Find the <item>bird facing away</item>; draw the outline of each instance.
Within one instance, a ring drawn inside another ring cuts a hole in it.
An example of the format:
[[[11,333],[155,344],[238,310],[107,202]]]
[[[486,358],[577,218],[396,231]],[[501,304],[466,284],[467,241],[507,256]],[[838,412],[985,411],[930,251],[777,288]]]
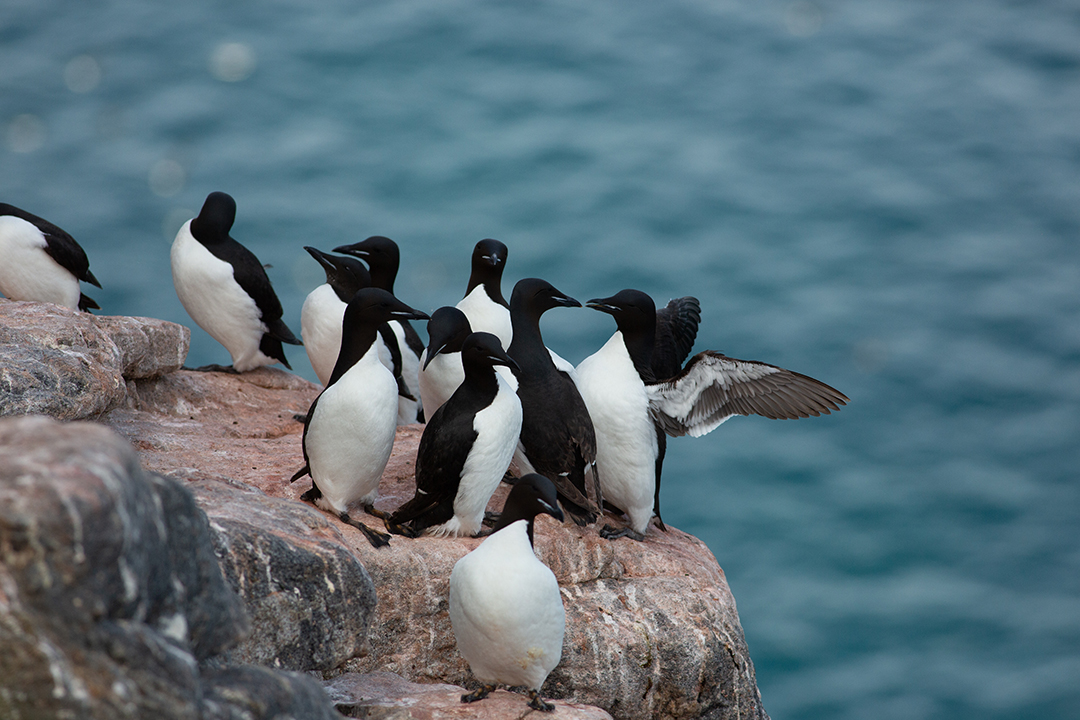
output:
[[[222,192],[213,192],[208,195],[198,216],[184,224],[178,232],[171,248],[171,265],[175,290],[184,308],[196,323],[229,351],[234,371],[242,372],[278,362],[291,369],[283,351],[282,343],[302,345],[282,320],[282,308],[263,266],[255,255],[229,235],[236,213],[236,204],[232,197]],[[226,369],[219,366],[208,366],[201,369]]]
[[[698,354],[673,377],[656,379],[656,357],[661,356],[669,369],[682,362],[692,345],[697,323],[672,324],[672,317],[696,315],[696,300],[684,297],[669,304],[663,318],[648,295],[636,290],[624,290],[614,296],[590,300],[586,306],[613,315],[618,330],[600,350],[580,363],[574,375],[593,420],[597,439],[597,464],[605,502],[628,515],[629,525],[619,530],[606,525],[599,534],[612,539],[627,536],[643,541],[650,518],[655,514],[661,529],[666,529],[660,517],[659,488],[666,443],[665,435],[704,435],[732,416],[758,414],[778,420],[829,414],[849,400],[836,390],[812,378],[760,362],[736,360],[710,350]]]
[[[300,496],[361,530],[374,547],[388,544],[388,537],[351,518],[348,509],[355,504],[361,504],[369,513],[379,515],[372,506],[377,497],[379,481],[391,453],[397,422],[397,385],[391,372],[379,361],[376,340],[378,326],[392,319],[427,319],[426,314],[409,307],[381,289],[367,288],[357,292],[346,308],[339,356],[326,388],[315,398],[307,414],[302,443],[305,466],[291,477],[291,483],[306,474],[312,475],[313,487]]]
[[[486,505],[505,474],[516,449],[521,427],[522,410],[518,396],[506,381],[495,372],[495,365],[517,368],[492,333],[471,333],[463,343],[460,356],[464,371],[464,380],[451,396],[429,419],[419,443],[415,466],[416,494],[388,518],[387,527],[393,532],[415,536],[421,533],[450,536],[475,535],[480,531]]]
[[[473,332],[469,321],[462,311],[454,307],[441,307],[433,312],[427,325],[428,345],[422,353],[419,377],[419,389],[423,406],[429,420],[443,403],[444,404],[465,379],[460,352],[465,340]]]
[[[502,242],[492,239],[485,239],[477,243],[473,251],[471,261],[471,272],[465,296],[456,305],[466,316],[472,329],[477,332],[489,332],[497,336],[503,348],[508,348],[512,340],[512,326],[508,304],[501,291],[501,281],[508,255],[508,249]]]
[[[405,392],[399,399],[399,424],[414,423],[423,419],[422,408],[418,400],[419,394],[418,382],[419,360],[425,346],[408,320],[394,320],[390,324],[401,359],[401,376],[404,380]],[[359,257],[368,263],[373,286],[393,294],[400,263],[400,249],[392,239],[382,236],[372,236],[360,242],[337,247],[333,251]]]
[[[540,690],[547,677],[560,661],[565,624],[565,612],[557,580],[549,568],[536,557],[533,547],[534,519],[538,514],[548,514],[562,522],[554,485],[542,475],[526,474],[516,482],[508,495],[499,520],[490,536],[473,551],[457,562],[450,576],[449,614],[458,649],[482,687],[462,697],[462,702],[473,702],[487,697],[498,684],[527,687],[530,708],[551,712],[555,707],[541,698]]]
[[[519,280],[513,291],[510,304],[513,327],[513,341],[507,352],[519,366],[517,391],[522,403],[523,419],[519,449],[516,459],[522,472],[536,472],[549,478],[556,486],[560,501],[576,522],[584,524],[593,522],[600,511],[602,497],[598,481],[585,486],[585,468],[594,464],[596,457],[596,440],[593,426],[584,402],[570,375],[557,369],[542,339],[539,322],[544,312],[555,307],[581,307],[580,303],[559,291],[546,281],[534,277]]]
[[[80,280],[101,288],[100,283],[90,271],[88,258],[82,247],[65,231],[46,220],[7,203],[0,203],[0,293],[12,300],[47,302],[85,311],[99,308],[97,303],[80,292]]]

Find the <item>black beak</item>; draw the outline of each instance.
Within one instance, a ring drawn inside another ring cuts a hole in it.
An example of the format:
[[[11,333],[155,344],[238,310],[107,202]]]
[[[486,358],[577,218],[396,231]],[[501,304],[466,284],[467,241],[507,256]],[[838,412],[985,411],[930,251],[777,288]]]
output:
[[[310,246],[304,246],[304,248],[328,273],[336,271],[336,267],[333,263],[330,255]]]
[[[564,294],[553,288],[552,290],[551,299],[555,306],[570,307],[582,307],[581,303],[575,299]]]
[[[554,507],[553,507],[543,500],[539,500],[540,504],[544,508],[543,513],[550,515],[561,522],[565,521],[563,512],[560,506],[556,503]]]
[[[396,309],[391,312],[392,319],[407,320],[428,320],[430,319],[429,315],[423,312],[401,304],[403,309]]]
[[[488,355],[488,359],[492,362],[493,365],[502,365],[509,368],[516,373],[520,372],[520,368],[517,363],[504,352],[500,354],[493,353]]]
[[[431,361],[438,355],[439,355],[449,342],[448,340],[443,342],[436,347],[430,344],[427,349],[428,351],[422,369],[426,370]]]
[[[367,247],[363,247],[363,242],[348,245],[344,245],[334,248],[334,252],[347,254],[366,259],[371,254]]]
[[[610,298],[599,298],[590,300],[586,303],[586,307],[613,315],[621,309],[620,308],[609,303]]]

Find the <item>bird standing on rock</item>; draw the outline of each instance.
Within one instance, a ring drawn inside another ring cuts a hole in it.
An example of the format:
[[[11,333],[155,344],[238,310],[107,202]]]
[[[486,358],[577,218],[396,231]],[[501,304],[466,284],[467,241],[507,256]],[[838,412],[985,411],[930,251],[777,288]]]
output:
[[[415,536],[422,532],[437,535],[475,535],[480,531],[487,503],[507,470],[516,448],[521,427],[522,410],[519,398],[506,381],[495,372],[495,365],[516,367],[492,333],[470,333],[459,351],[465,378],[449,399],[430,417],[420,441],[416,458],[416,492],[413,498],[389,516],[387,526],[391,531]]]
[[[441,307],[433,312],[427,326],[428,344],[421,356],[419,379],[419,388],[425,413],[430,419],[442,404],[446,402],[464,380],[464,370],[460,353],[465,340],[472,332],[469,319],[456,307]]]
[[[401,359],[401,373],[407,393],[399,398],[399,424],[408,424],[422,421],[423,414],[419,399],[418,375],[419,371],[419,358],[424,349],[424,345],[416,331],[407,320],[398,319],[390,323]],[[382,236],[371,236],[363,241],[337,247],[333,251],[359,257],[368,263],[373,286],[393,294],[400,263],[400,249],[392,239]]]
[[[47,302],[85,311],[99,308],[97,303],[80,292],[80,280],[101,288],[100,283],[90,271],[88,258],[82,247],[65,231],[44,219],[6,203],[0,203],[0,293],[12,300]]]
[[[305,464],[289,481],[294,481],[306,474],[312,475],[313,487],[301,496],[363,532],[374,547],[388,544],[389,537],[351,518],[348,511],[351,505],[360,504],[370,513],[381,516],[372,506],[377,497],[379,481],[392,450],[397,422],[397,384],[391,372],[380,362],[376,345],[378,326],[393,319],[426,319],[427,315],[404,304],[385,291],[377,288],[366,288],[357,292],[346,307],[339,357],[327,386],[314,400],[307,414],[302,442]]]
[[[302,345],[282,320],[283,310],[263,266],[254,254],[229,235],[236,213],[236,202],[224,192],[213,192],[208,195],[198,216],[184,224],[178,232],[171,248],[171,263],[174,286],[182,305],[195,322],[230,352],[233,371],[242,372],[279,362],[291,370],[281,343]],[[213,364],[200,369],[228,370]]]
[[[543,513],[563,521],[554,485],[544,476],[529,474],[519,479],[511,489],[493,533],[473,551],[457,562],[450,576],[449,613],[458,649],[482,685],[480,689],[462,697],[462,702],[473,702],[485,698],[500,684],[527,687],[530,699],[529,708],[551,712],[555,707],[541,698],[540,690],[547,677],[560,661],[565,625],[565,612],[557,580],[549,568],[536,557],[533,547],[535,517]]]
[[[695,307],[687,308],[688,297],[672,302],[660,316],[648,294],[635,290],[624,290],[614,296],[590,300],[586,306],[613,315],[619,329],[599,351],[581,362],[574,376],[593,420],[597,439],[597,466],[605,502],[628,515],[629,525],[619,530],[606,525],[599,534],[610,539],[626,536],[643,541],[650,518],[655,514],[663,530],[659,509],[659,487],[667,433],[672,436],[706,434],[734,415],[756,414],[775,419],[790,419],[828,414],[849,401],[842,393],[812,378],[764,363],[732,359],[710,350],[699,353],[680,371],[679,366],[691,347],[696,330],[696,319],[691,334],[686,317],[696,317]],[[664,373],[677,370],[673,377],[656,377],[658,364]]]
[[[579,302],[559,291],[546,281],[534,277],[519,280],[513,291],[510,306],[513,329],[513,340],[507,354],[517,363],[518,394],[522,404],[523,418],[517,462],[523,473],[535,472],[547,477],[554,483],[564,507],[578,523],[592,523],[600,511],[601,501],[600,485],[595,482],[586,487],[585,470],[596,462],[596,441],[593,425],[581,396],[569,374],[558,369],[544,344],[539,325],[542,314],[553,307],[581,307]]]
[[[305,245],[305,249],[323,268],[326,275],[326,282],[312,290],[305,299],[301,312],[301,333],[305,348],[313,369],[323,386],[327,385],[340,352],[342,332],[342,322],[347,304],[358,290],[372,285],[367,268],[356,258],[331,255]]]

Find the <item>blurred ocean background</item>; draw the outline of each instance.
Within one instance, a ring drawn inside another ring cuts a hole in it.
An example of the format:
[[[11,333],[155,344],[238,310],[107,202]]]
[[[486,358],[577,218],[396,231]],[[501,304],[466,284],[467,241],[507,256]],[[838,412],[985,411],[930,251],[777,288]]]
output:
[[[233,234],[265,262],[295,332],[303,299],[323,278],[302,245],[325,249],[384,233],[402,245],[398,296],[429,312],[464,293],[473,243],[491,236],[510,246],[505,293],[521,277],[540,276],[582,301],[635,286],[658,299],[694,294],[704,307],[697,347],[792,368],[836,386],[853,400],[839,415],[793,422],[738,417],[705,438],[671,441],[661,497],[665,520],[706,540],[724,569],[736,598],[766,709],[778,719],[1077,718],[1080,710],[1080,3],[988,0],[685,0],[609,3],[427,0],[290,2],[6,0],[0,7],[0,199],[52,220],[81,242],[104,289],[84,288],[108,314],[152,315],[194,327],[190,365],[229,361],[226,352],[188,319],[171,286],[168,247],[211,190],[229,191],[239,203]],[[608,315],[559,308],[541,324],[548,344],[575,363],[596,350],[615,329]],[[315,379],[301,348],[286,348],[296,372]]]

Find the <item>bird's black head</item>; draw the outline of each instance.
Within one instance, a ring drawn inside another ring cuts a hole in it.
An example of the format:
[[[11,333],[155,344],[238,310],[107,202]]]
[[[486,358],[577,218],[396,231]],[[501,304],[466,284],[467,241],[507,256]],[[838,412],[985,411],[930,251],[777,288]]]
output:
[[[508,253],[508,247],[498,240],[490,239],[485,239],[477,242],[472,255],[472,267],[475,272],[479,267],[497,268],[501,271],[507,261]]]
[[[630,289],[625,289],[608,298],[599,298],[590,300],[586,303],[587,307],[607,313],[613,316],[619,328],[625,333],[655,328],[656,318],[655,304],[649,295],[641,291]]]
[[[468,375],[470,366],[485,366],[490,368],[495,365],[502,365],[510,368],[515,371],[519,370],[517,363],[506,354],[497,336],[490,333],[482,332],[476,332],[469,335],[465,340],[461,349],[462,361]]]
[[[367,324],[376,325],[393,320],[424,320],[429,319],[428,315],[405,304],[388,292],[378,288],[369,288],[360,289],[349,302],[345,312],[344,323],[345,328],[357,324]]]
[[[208,195],[198,216],[191,221],[190,228],[193,237],[203,244],[219,242],[229,239],[229,232],[235,220],[236,210],[235,200],[229,195],[223,192],[213,192]]]
[[[457,308],[448,306],[439,308],[433,312],[427,326],[427,330],[429,339],[424,368],[439,354],[460,352],[465,339],[472,333],[468,318]]]
[[[539,474],[531,473],[523,476],[515,482],[504,504],[501,516],[492,531],[496,532],[519,520],[528,520],[528,534],[531,544],[533,540],[533,528],[535,516],[542,514],[548,514],[560,521],[564,521],[564,515],[558,504],[556,489],[551,480]]]
[[[517,307],[538,317],[544,312],[555,307],[581,307],[581,303],[559,291],[546,281],[536,278],[526,278],[518,281],[513,290],[511,300],[511,310]]]
[[[344,257],[331,255],[309,246],[303,248],[316,259],[324,269],[326,276],[326,281],[342,301],[347,303],[359,290],[371,286],[371,277],[366,267],[358,260],[352,257]]]
[[[380,236],[372,236],[360,242],[335,248],[334,252],[349,254],[365,260],[369,265],[373,283],[377,287],[393,292],[393,284],[399,269],[400,257],[400,251],[398,245],[388,237]]]

